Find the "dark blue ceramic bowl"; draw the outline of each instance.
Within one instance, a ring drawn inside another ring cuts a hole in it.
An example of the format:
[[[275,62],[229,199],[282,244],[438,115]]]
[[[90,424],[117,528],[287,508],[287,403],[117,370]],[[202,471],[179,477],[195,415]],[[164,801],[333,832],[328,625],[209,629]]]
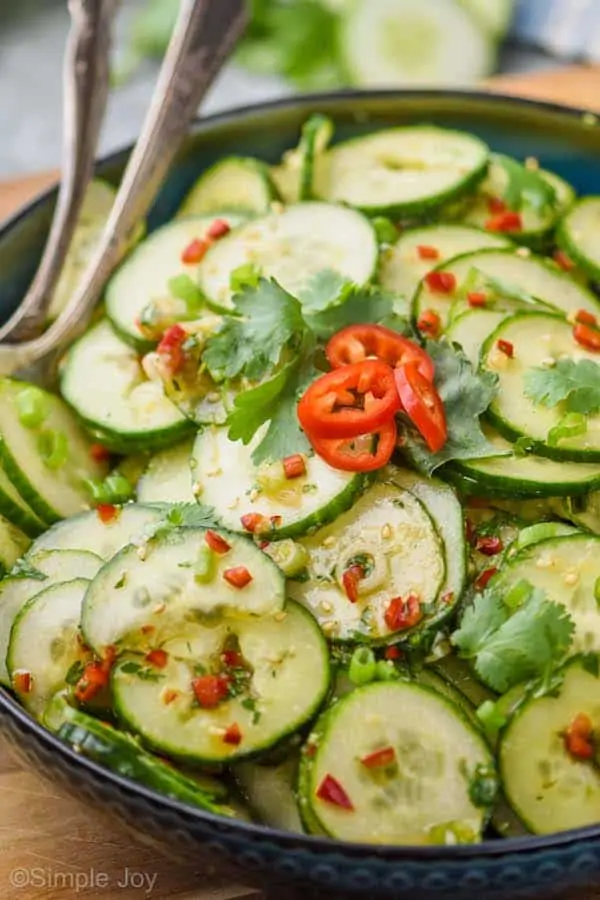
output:
[[[226,821],[168,799],[108,771],[74,753],[41,728],[6,692],[0,692],[0,718],[2,727],[19,750],[49,776],[60,779],[88,803],[113,811],[145,834],[177,847],[189,859],[200,853],[204,859],[225,859],[245,867],[248,879],[260,882],[279,900],[296,892],[305,896],[348,897],[356,893],[365,897],[397,896],[422,900],[528,896],[548,899],[555,891],[567,889],[572,900],[600,881],[600,825],[550,836],[489,842],[474,846],[435,848],[410,848],[348,844],[311,837],[301,837],[250,824]],[[600,121],[578,110],[480,93],[432,92],[371,92],[310,96],[243,109],[205,119],[196,125],[159,197],[150,217],[151,230],[169,219],[199,172],[219,157],[230,153],[249,154],[273,161],[296,142],[301,122],[314,110],[329,114],[337,123],[337,137],[349,137],[380,126],[424,121],[466,129],[480,135],[496,150],[522,157],[533,156],[571,182],[580,193],[600,193]],[[52,190],[14,217],[0,232],[0,319],[6,318],[22,296],[35,269],[46,235],[56,193]],[[98,171],[108,179],[117,183],[129,152],[125,149],[100,163]]]

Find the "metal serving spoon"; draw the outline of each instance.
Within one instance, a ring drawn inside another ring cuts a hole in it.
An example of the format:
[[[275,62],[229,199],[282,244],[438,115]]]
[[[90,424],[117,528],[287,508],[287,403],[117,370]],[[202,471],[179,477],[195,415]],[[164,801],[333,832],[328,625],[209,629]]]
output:
[[[130,158],[97,252],[68,306],[55,322],[39,337],[24,342],[0,345],[0,375],[9,375],[41,362],[47,370],[66,345],[84,331],[106,281],[121,260],[134,230],[151,206],[205,94],[243,30],[247,17],[245,0],[182,0],[179,16],[159,77],[156,89],[139,138]]]
[[[69,0],[69,10],[72,22],[65,56],[64,71],[65,94],[63,120],[63,171],[52,225],[40,264],[26,296],[8,321],[0,327],[0,340],[22,340],[34,337],[42,331],[47,310],[60,275],[75,229],[87,186],[92,175],[94,159],[109,92],[109,66],[112,24],[120,0]]]

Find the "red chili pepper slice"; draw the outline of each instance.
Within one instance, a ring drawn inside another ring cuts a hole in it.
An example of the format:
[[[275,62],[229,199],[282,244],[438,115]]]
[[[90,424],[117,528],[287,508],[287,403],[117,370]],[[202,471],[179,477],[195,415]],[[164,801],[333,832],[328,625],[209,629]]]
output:
[[[96,697],[108,684],[110,673],[110,668],[100,661],[96,661],[86,665],[82,676],[75,688],[74,694],[78,702],[84,703],[88,703]]]
[[[565,747],[568,753],[577,760],[588,760],[594,757],[593,726],[591,718],[585,713],[578,713],[570,724],[564,736]]]
[[[396,753],[394,748],[390,746],[373,752],[362,757],[360,761],[362,765],[369,769],[382,768],[392,765],[396,760]]]
[[[384,656],[385,660],[396,660],[402,658],[402,653],[398,647],[394,645],[395,646],[390,646],[385,649]]]
[[[31,692],[33,680],[30,672],[26,671],[20,671],[13,674],[12,682],[15,691],[20,694],[27,694]]]
[[[438,293],[443,293],[447,294],[451,293],[456,289],[457,283],[456,276],[451,272],[435,270],[426,274],[423,279],[430,291]]]
[[[600,332],[584,324],[578,323],[573,330],[573,337],[578,344],[588,350],[595,352],[600,352]]]
[[[205,541],[211,550],[219,555],[223,555],[227,553],[231,550],[231,545],[220,535],[211,529],[209,529],[205,534]]]
[[[575,317],[575,322],[593,327],[598,327],[598,320],[596,316],[587,310],[581,309],[576,312]]]
[[[241,516],[240,519],[242,526],[245,530],[251,533],[259,533],[262,531],[270,530],[270,526],[267,518],[263,514],[252,512],[254,513],[247,513]]]
[[[359,584],[364,576],[364,571],[361,565],[352,565],[342,573],[342,584],[348,600],[352,603],[356,603],[358,600],[358,590]]]
[[[209,248],[209,243],[206,241],[198,238],[191,241],[189,245],[181,252],[181,261],[185,264],[191,265],[199,263],[202,260]]]
[[[306,473],[306,462],[304,456],[301,454],[295,454],[284,458],[283,461],[284,476],[289,480],[304,476]]]
[[[309,386],[299,402],[297,413],[300,422],[310,441],[315,436],[321,438],[348,438],[377,431],[382,425],[390,420],[401,407],[394,379],[394,370],[388,365],[378,360],[364,360],[358,363],[343,366],[321,376]]]
[[[112,504],[101,503],[96,506],[96,513],[103,524],[108,524],[118,518],[120,511],[118,507]]]
[[[501,339],[499,339],[496,343],[498,350],[511,359],[514,358],[514,346],[511,342]]]
[[[373,357],[395,368],[408,362],[417,362],[421,373],[430,381],[434,380],[435,371],[433,362],[427,353],[416,343],[386,327],[378,325],[361,324],[348,326],[335,334],[329,341],[324,351],[333,370],[347,365],[361,362],[369,357]]]
[[[253,579],[252,575],[245,566],[240,566],[228,569],[223,572],[223,578],[233,587],[237,589],[242,589],[248,585]]]
[[[435,453],[442,449],[447,439],[447,429],[444,406],[435,386],[424,379],[413,363],[395,371],[396,382],[400,398],[405,411],[426,442],[431,452]]]
[[[187,338],[187,333],[180,325],[176,324],[171,326],[165,331],[161,340],[157,348],[157,353],[164,358],[171,373],[175,374],[180,371],[185,361],[185,357],[182,346]]]
[[[95,461],[100,463],[108,461],[111,456],[111,451],[103,445],[99,443],[94,443],[90,445],[89,452],[91,458]]]
[[[415,626],[423,618],[423,614],[419,598],[415,595],[411,594],[405,599],[401,597],[396,597],[391,600],[385,612],[384,617],[385,622],[390,631],[396,631],[405,630]]]
[[[353,811],[354,807],[350,798],[340,783],[332,776],[332,775],[327,774],[323,779],[316,792],[316,796],[323,801],[347,810]]]
[[[221,655],[222,660],[227,667],[236,668],[241,668],[244,664],[244,660],[241,654],[237,650],[229,649],[225,649]]]
[[[562,268],[564,271],[571,272],[576,266],[575,262],[567,255],[567,253],[560,249],[556,249],[553,254],[553,258],[560,268]]]
[[[223,736],[223,741],[224,743],[236,746],[242,742],[242,733],[237,723],[234,723],[228,726]]]
[[[490,231],[498,232],[521,231],[523,226],[522,218],[519,212],[507,210],[491,217],[485,224],[485,228]]]
[[[467,300],[470,307],[475,308],[482,308],[486,307],[487,301],[487,295],[482,292],[468,292],[467,295]]]
[[[208,228],[206,235],[210,240],[217,240],[223,237],[229,233],[231,229],[230,225],[224,219],[215,219]]]
[[[207,674],[197,677],[192,682],[192,689],[199,705],[203,708],[215,708],[229,696],[230,688],[230,681],[228,676]]]
[[[417,249],[417,253],[420,259],[425,260],[436,260],[440,258],[440,254],[439,250],[435,247],[428,245],[418,245],[416,249]]]
[[[492,536],[482,536],[477,538],[475,546],[477,551],[487,556],[493,556],[503,551],[504,546],[500,537]]]
[[[474,585],[477,590],[481,591],[485,589],[492,578],[496,575],[498,571],[498,567],[491,567],[482,571],[477,577],[474,582]]]
[[[179,698],[181,696],[181,692],[176,689],[167,689],[162,695],[162,700],[165,705],[169,705]]]
[[[155,649],[146,654],[145,661],[157,668],[162,669],[167,666],[169,659],[168,653],[162,649]]]
[[[441,331],[441,319],[438,313],[434,310],[428,309],[422,313],[417,322],[417,329],[423,334],[432,338],[437,338]]]
[[[329,465],[342,471],[361,472],[374,471],[381,468],[388,463],[395,449],[397,438],[397,430],[395,420],[391,419],[373,433],[352,438],[319,438],[309,434],[308,438],[316,453],[324,459]]]
[[[497,214],[505,212],[507,208],[505,201],[498,197],[490,197],[487,203],[488,211],[491,213]]]

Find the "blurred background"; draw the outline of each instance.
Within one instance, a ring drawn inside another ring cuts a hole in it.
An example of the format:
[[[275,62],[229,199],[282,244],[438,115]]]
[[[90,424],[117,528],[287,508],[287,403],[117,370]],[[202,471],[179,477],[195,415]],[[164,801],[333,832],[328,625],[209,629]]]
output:
[[[575,60],[600,62],[600,0],[250,0],[252,23],[235,59],[216,83],[203,109],[207,112],[276,97],[299,90],[323,90],[346,86],[471,85],[496,72],[514,72],[553,68]],[[61,146],[61,76],[62,54],[68,26],[67,0],[0,0],[0,179],[59,165]],[[114,89],[102,147],[103,152],[134,138],[139,129],[180,0],[123,0],[116,33],[113,73]]]

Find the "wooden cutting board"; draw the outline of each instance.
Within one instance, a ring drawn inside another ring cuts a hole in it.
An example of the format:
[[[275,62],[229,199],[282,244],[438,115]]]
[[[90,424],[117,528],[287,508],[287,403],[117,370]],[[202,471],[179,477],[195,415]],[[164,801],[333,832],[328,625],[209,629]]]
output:
[[[136,900],[140,898],[194,900],[260,900],[261,895],[251,888],[246,888],[230,875],[195,859],[188,864],[175,864],[165,855],[135,839],[118,821],[100,819],[95,811],[65,793],[62,787],[44,781],[37,773],[23,767],[0,740],[0,897],[10,900],[73,900],[74,896],[102,900]],[[533,75],[506,76],[489,82],[490,89],[553,101],[571,103],[600,113],[600,68],[574,67],[566,70]],[[56,180],[56,173],[44,173],[10,182],[0,182],[0,221]],[[586,900],[600,900],[600,890],[590,892]]]

